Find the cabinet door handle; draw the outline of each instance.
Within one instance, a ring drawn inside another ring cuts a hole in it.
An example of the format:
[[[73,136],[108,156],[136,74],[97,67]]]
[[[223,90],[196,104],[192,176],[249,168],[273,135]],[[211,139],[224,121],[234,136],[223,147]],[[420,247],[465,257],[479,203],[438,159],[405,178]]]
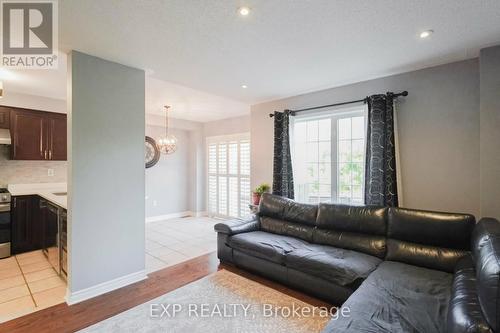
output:
[[[16,208],[17,204],[17,198],[14,198],[13,205],[14,208]]]
[[[49,150],[49,160],[52,160],[52,150]]]
[[[47,159],[47,150],[45,150],[44,153],[44,159]]]

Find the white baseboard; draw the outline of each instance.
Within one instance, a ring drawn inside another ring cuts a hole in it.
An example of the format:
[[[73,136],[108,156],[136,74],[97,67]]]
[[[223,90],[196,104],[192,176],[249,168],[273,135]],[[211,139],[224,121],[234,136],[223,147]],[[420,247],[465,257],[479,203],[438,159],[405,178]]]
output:
[[[95,297],[106,293],[126,286],[146,279],[147,275],[145,269],[137,272],[124,276],[105,282],[99,284],[88,288],[71,293],[68,289],[66,297],[66,302],[69,306]]]
[[[208,216],[208,212],[206,211],[201,211],[195,212],[191,211],[189,216],[200,217]]]
[[[162,215],[155,216],[149,217],[146,218],[146,223],[154,222],[159,221],[176,218],[179,218],[188,216],[192,216],[192,212],[188,211],[183,211],[185,212],[180,212]]]

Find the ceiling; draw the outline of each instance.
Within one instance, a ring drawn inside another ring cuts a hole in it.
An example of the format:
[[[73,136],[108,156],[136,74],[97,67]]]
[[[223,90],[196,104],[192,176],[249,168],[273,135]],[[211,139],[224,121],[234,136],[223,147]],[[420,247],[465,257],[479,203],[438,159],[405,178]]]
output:
[[[148,77],[146,80],[146,113],[150,114],[165,115],[164,105],[170,105],[169,115],[174,118],[202,122],[207,122],[232,117],[247,115],[249,114],[249,105],[235,100],[218,96],[183,86]]]
[[[146,109],[159,110],[166,101],[181,111],[180,118],[206,121],[248,113],[248,105],[308,92],[460,60],[476,57],[480,48],[500,43],[500,1],[496,0],[313,0],[296,1],[282,0],[150,0],[146,1],[128,0],[59,0],[59,46],[62,51],[77,50],[124,64],[145,69],[152,82],[146,84],[158,90],[149,93]],[[30,91],[34,94],[57,98],[65,98],[65,65],[57,71],[19,71],[22,79],[7,82],[13,87]],[[244,18],[237,14],[237,8],[242,5],[250,6],[251,14]],[[432,29],[436,32],[427,39],[419,39],[420,31]],[[240,88],[244,83],[248,89]]]

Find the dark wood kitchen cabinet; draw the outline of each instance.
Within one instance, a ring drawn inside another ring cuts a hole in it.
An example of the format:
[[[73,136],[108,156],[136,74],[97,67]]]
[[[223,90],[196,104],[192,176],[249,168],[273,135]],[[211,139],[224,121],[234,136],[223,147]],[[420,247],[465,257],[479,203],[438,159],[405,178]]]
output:
[[[11,244],[12,254],[15,254],[42,249],[46,241],[45,238],[46,212],[44,207],[40,203],[40,198],[35,195],[28,195],[26,196],[16,196],[12,198],[11,217],[12,228],[11,237]]]
[[[66,115],[60,114],[53,114],[48,118],[49,126],[49,142],[48,140],[49,158],[51,160],[67,160],[67,119]]]
[[[0,128],[9,129],[10,125],[10,108],[0,106]]]
[[[10,129],[13,140],[11,147],[11,159],[16,160],[67,160],[67,119],[66,115],[62,114],[24,109],[12,108],[10,112]]]

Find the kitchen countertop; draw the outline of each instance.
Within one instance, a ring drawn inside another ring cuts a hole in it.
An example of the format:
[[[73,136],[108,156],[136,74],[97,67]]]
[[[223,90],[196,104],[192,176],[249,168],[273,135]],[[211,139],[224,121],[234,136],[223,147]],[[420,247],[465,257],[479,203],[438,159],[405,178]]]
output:
[[[9,184],[7,187],[12,196],[31,195],[37,195],[67,210],[67,195],[56,195],[53,193],[63,192],[67,192],[67,183],[37,183],[35,184]]]

